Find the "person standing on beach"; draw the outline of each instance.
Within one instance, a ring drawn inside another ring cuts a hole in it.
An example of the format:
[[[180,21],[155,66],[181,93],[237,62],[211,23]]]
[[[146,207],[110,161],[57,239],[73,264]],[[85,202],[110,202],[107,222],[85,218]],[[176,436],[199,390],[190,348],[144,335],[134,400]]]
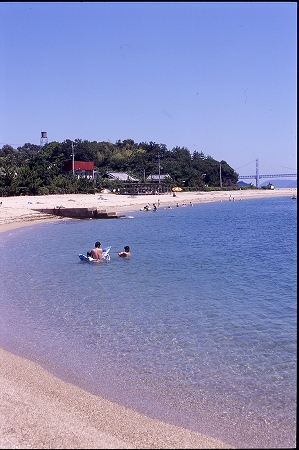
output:
[[[94,248],[91,250],[92,258],[96,260],[102,260],[102,249],[100,248],[101,244],[98,240],[96,243],[95,241],[95,248]]]

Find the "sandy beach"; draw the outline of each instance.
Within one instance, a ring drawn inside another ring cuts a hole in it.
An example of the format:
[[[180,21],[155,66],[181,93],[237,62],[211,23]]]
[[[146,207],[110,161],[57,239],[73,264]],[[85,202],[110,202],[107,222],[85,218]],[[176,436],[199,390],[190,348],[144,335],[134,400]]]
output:
[[[60,207],[67,208],[94,208],[110,212],[125,213],[131,211],[138,211],[147,204],[152,208],[154,203],[161,208],[175,207],[178,203],[179,206],[216,201],[239,201],[244,199],[253,198],[287,196],[297,196],[297,188],[287,188],[285,189],[263,190],[252,190],[200,192],[178,192],[174,198],[172,194],[152,195],[142,195],[138,196],[107,194],[76,194],[33,196],[5,197],[1,197],[0,214],[0,232],[15,228],[18,228],[34,222],[40,223],[42,221],[66,220],[58,217],[38,212],[37,209],[43,209]]]
[[[8,352],[0,348],[0,448],[14,449],[19,448],[33,449],[50,448],[76,449],[93,448],[113,449],[140,448],[195,448],[200,449],[233,448],[227,444],[204,435],[150,418],[91,394],[54,376],[37,364]],[[83,207],[104,209],[108,212],[128,213],[138,211],[148,203],[152,208],[153,202],[160,208],[173,207],[211,201],[238,201],[253,198],[287,196],[291,199],[297,196],[297,189],[287,189],[217,192],[206,193],[200,192],[185,193],[181,192],[174,197],[170,194],[161,195],[125,196],[111,194],[34,196],[14,197],[2,197],[0,209],[0,232],[47,221],[68,220],[68,219],[37,212],[38,208],[71,207]]]

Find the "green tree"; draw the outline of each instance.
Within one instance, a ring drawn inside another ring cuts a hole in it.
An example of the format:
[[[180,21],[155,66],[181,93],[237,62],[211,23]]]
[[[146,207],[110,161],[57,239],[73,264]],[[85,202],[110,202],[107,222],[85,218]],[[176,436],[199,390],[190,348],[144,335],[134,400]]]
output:
[[[11,146],[6,144],[4,145],[3,146],[1,150],[0,148],[0,158],[3,157],[7,157],[8,155],[12,155],[16,152],[14,148]]]
[[[39,188],[42,186],[43,182],[42,178],[39,177],[38,172],[34,169],[30,169],[29,164],[18,168],[17,179],[16,177],[17,183],[16,193],[27,193],[33,195],[39,195]]]
[[[222,183],[222,188],[235,188],[239,175],[223,160],[219,162],[201,152],[195,151],[192,155],[186,147],[175,147],[169,151],[165,144],[159,144],[154,141],[137,143],[132,139],[118,140],[115,144],[103,141],[99,142],[77,139],[73,141],[67,139],[61,143],[54,141],[46,144],[42,147],[27,143],[15,150],[12,146],[4,145],[0,151],[0,186],[2,195],[16,195],[21,190],[39,194],[64,192],[66,193],[87,192],[104,187],[114,188],[119,186],[117,182],[103,178],[107,171],[126,172],[130,175],[142,180],[150,174],[157,175],[160,169],[160,175],[169,174],[170,178],[167,182],[183,186],[189,189],[204,189],[207,184],[212,188],[219,189]],[[76,161],[93,161],[97,172],[96,182],[84,177],[71,176],[63,171],[63,162],[72,160],[73,152]],[[220,181],[220,164],[221,166],[221,183]]]

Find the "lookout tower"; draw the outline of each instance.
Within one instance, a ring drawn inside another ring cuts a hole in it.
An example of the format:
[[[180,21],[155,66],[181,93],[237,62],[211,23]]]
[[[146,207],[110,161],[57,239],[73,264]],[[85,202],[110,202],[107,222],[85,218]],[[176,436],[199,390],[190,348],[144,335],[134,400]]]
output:
[[[48,143],[47,132],[43,131],[41,132],[40,145],[41,146],[43,146]]]

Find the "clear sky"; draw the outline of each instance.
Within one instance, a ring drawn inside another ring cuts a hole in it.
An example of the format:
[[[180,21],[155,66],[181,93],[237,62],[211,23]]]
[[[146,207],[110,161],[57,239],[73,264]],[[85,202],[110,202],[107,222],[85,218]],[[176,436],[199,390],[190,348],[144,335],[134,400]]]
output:
[[[187,148],[191,153],[196,150],[219,161],[224,160],[239,174],[255,174],[255,159],[259,160],[260,173],[295,173],[297,166],[297,2],[23,2],[0,2],[0,147],[7,143],[16,148],[27,143],[40,144],[41,131],[47,132],[49,142],[79,139],[93,141],[111,141],[132,139],[136,142],[154,142],[166,145],[169,150],[177,146]]]

